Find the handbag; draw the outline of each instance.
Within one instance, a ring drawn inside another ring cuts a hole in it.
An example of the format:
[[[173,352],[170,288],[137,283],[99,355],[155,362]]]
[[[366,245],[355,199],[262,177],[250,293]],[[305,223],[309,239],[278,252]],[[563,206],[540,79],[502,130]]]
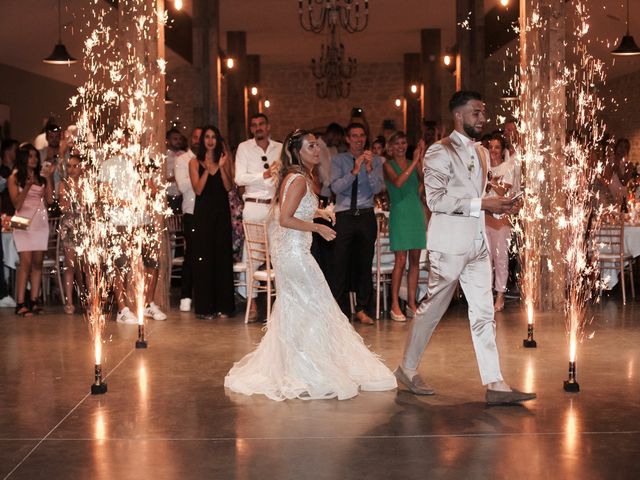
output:
[[[17,215],[13,215],[10,220],[10,226],[14,229],[23,230],[27,230],[29,227],[31,222],[31,218],[24,217]]]

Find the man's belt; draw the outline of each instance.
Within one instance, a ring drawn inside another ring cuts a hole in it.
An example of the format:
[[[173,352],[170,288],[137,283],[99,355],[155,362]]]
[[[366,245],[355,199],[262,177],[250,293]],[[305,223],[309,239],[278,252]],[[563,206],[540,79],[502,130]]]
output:
[[[370,207],[368,208],[353,209],[337,212],[336,211],[336,215],[344,214],[348,214],[353,216],[357,216],[369,213],[373,213],[374,209],[374,208]]]
[[[244,198],[244,202],[252,202],[262,204],[271,204],[271,199],[263,199],[247,197],[248,198]]]

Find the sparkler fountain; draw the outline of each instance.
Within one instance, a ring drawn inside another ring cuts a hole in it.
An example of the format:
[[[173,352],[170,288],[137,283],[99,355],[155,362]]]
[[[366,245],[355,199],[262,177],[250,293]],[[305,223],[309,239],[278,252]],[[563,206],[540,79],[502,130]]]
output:
[[[600,115],[604,107],[597,88],[604,82],[603,64],[588,52],[586,36],[589,30],[589,15],[585,2],[580,1],[575,4],[575,19],[574,32],[575,42],[574,53],[577,60],[565,73],[569,101],[573,111],[574,125],[573,132],[565,148],[566,170],[566,181],[563,186],[566,202],[565,209],[558,214],[558,226],[564,233],[564,262],[567,273],[565,319],[569,340],[569,366],[568,379],[564,383],[564,391],[577,393],[580,389],[576,379],[577,343],[582,340],[587,322],[586,306],[589,301],[600,298],[596,294],[603,284],[599,279],[598,249],[594,247],[593,234],[598,229],[605,209],[601,206],[596,207],[597,196],[594,192],[594,182],[604,167],[601,160],[594,155],[606,129]]]
[[[71,107],[76,113],[78,130],[77,149],[84,159],[84,172],[74,201],[80,206],[76,237],[76,253],[87,280],[81,295],[93,340],[95,355],[95,382],[91,387],[92,394],[105,393],[107,389],[102,375],[105,316],[103,312],[116,275],[127,275],[127,269],[118,263],[128,258],[130,265],[142,265],[141,253],[143,244],[158,241],[159,235],[144,236],[145,228],[140,227],[146,208],[154,209],[154,221],[165,214],[166,207],[159,201],[139,201],[150,194],[143,182],[150,176],[136,175],[138,171],[147,172],[153,157],[159,158],[159,143],[154,132],[164,131],[163,79],[165,63],[160,55],[164,38],[160,24],[167,16],[155,10],[156,1],[140,0],[120,0],[117,12],[99,0],[91,0],[82,13],[82,24],[86,29],[83,66],[89,77],[71,100]],[[156,190],[164,192],[159,169],[155,169]],[[136,346],[146,346],[143,323],[139,328],[139,338]],[[141,274],[137,279],[144,303],[144,282]],[[134,233],[138,233],[138,242],[134,243]],[[155,198],[165,198],[154,191]]]

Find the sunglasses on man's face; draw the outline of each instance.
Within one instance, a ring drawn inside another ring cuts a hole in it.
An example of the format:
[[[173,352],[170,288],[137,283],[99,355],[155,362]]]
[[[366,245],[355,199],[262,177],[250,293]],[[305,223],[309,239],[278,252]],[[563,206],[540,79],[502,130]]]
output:
[[[264,163],[263,166],[265,170],[268,169],[269,169],[269,165],[267,161],[268,160],[267,156],[262,156],[261,159]]]

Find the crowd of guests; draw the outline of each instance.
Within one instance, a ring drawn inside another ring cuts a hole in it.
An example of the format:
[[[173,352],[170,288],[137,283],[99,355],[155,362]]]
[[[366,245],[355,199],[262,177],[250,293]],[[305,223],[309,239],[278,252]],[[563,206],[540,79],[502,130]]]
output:
[[[314,192],[323,206],[334,204],[336,240],[329,242],[315,234],[311,251],[322,270],[341,309],[365,325],[374,323],[368,312],[372,299],[372,271],[378,227],[375,206],[388,210],[389,243],[395,259],[391,282],[390,319],[403,322],[416,314],[421,253],[425,249],[429,212],[424,199],[423,160],[429,147],[444,135],[432,122],[424,122],[420,142],[410,146],[406,133],[390,129],[370,141],[370,130],[362,111],[356,108],[346,129],[334,122],[317,134],[321,159],[314,172]],[[180,311],[194,310],[199,319],[235,314],[234,262],[246,260],[242,222],[268,222],[283,145],[271,138],[269,118],[260,112],[249,119],[250,138],[231,150],[214,124],[195,128],[188,139],[175,127],[166,133],[167,203],[176,215],[181,215],[185,246],[180,292]],[[76,259],[73,230],[78,214],[78,182],[83,170],[81,158],[73,154],[74,127],[65,130],[50,122],[36,141],[41,148],[11,140],[2,141],[0,172],[1,212],[11,222],[14,243],[19,256],[15,286],[15,302],[10,295],[4,275],[0,275],[0,307],[14,307],[18,315],[27,316],[42,312],[40,289],[44,254],[48,246],[50,214],[60,215],[59,231],[65,258],[63,296],[65,313],[75,313],[73,288],[82,282]],[[488,152],[488,182],[486,196],[506,196],[520,191],[520,172],[517,158],[518,136],[515,119],[508,119],[502,128],[481,138]],[[495,311],[503,310],[510,276],[511,219],[487,215],[486,230],[494,273]],[[624,196],[631,173],[626,167],[631,143],[621,138],[616,144],[602,177],[603,189],[612,202]],[[152,301],[159,270],[157,258],[144,258],[150,286],[147,290],[145,314],[159,321],[167,317]],[[117,320],[123,323],[138,323],[125,299],[126,286],[121,275],[115,286],[118,309]],[[123,196],[130,195],[129,186],[105,177]],[[403,312],[399,293],[406,275],[406,304]],[[257,303],[252,300],[248,319],[258,320]],[[250,282],[255,272],[248,269],[246,275]],[[350,292],[355,293],[355,302],[351,303]]]
[[[388,230],[395,263],[392,276],[390,315],[393,320],[402,321],[415,316],[421,252],[425,249],[429,213],[424,202],[423,159],[428,148],[441,134],[432,122],[424,122],[422,138],[416,146],[410,146],[406,133],[391,130],[370,141],[369,127],[361,112],[356,112],[345,129],[334,122],[317,135],[321,150],[319,163],[314,172],[314,191],[323,205],[334,204],[336,239],[330,242],[314,234],[312,252],[324,274],[341,309],[350,317],[353,308],[357,320],[364,324],[373,324],[368,312],[373,299],[372,270],[378,226],[375,208],[381,205],[388,210]],[[168,181],[175,181],[181,202],[187,248],[182,279],[180,309],[186,312],[191,308],[193,299],[195,313],[202,318],[232,314],[234,309],[233,262],[239,260],[242,241],[242,222],[268,222],[275,191],[274,176],[277,172],[282,145],[270,137],[271,126],[266,115],[260,113],[250,119],[250,138],[239,145],[234,156],[214,126],[193,129],[190,149],[177,129],[167,132],[167,143],[174,173]],[[491,178],[487,195],[506,195],[519,188],[514,156],[516,133],[508,123],[504,132],[496,131],[486,139],[490,153]],[[511,230],[508,217],[487,222],[495,271],[496,309],[502,310],[508,277],[508,246],[511,239]],[[406,308],[402,311],[399,293],[405,274],[407,278]],[[251,301],[249,320],[257,320],[256,302]],[[253,271],[247,270],[247,279],[253,278]],[[233,215],[239,204],[241,215]]]

